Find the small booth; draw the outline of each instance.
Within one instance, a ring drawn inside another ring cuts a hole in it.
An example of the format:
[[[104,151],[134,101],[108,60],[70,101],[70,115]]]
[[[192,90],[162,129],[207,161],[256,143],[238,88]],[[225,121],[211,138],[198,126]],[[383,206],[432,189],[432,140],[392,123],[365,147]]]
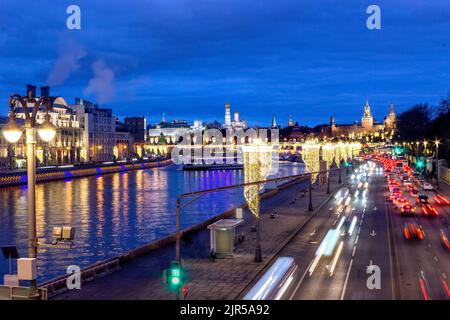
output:
[[[210,230],[210,239],[211,251],[215,252],[218,257],[232,256],[234,252],[235,246],[235,230],[237,226],[243,223],[243,219],[222,219],[206,227]]]

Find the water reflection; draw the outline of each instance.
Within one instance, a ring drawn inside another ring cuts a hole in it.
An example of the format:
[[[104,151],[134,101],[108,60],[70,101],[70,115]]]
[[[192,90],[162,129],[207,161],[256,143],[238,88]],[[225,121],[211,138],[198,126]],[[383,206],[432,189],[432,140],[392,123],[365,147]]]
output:
[[[51,242],[52,226],[73,225],[76,229],[76,246],[70,250],[40,247],[38,256],[39,278],[41,282],[63,274],[69,265],[76,264],[82,267],[132,249],[173,233],[175,229],[175,202],[177,194],[187,192],[235,184],[243,181],[243,171],[222,171],[186,172],[176,165],[164,168],[134,171],[39,184],[36,188],[37,210],[37,235],[47,242]],[[21,256],[27,256],[27,187],[11,187],[0,189],[0,245],[16,245]],[[181,228],[195,224],[244,202],[242,190],[235,189],[218,193],[207,194],[182,211]],[[303,166],[287,164],[280,166],[279,175],[297,174],[303,172]],[[7,272],[7,261],[0,257],[0,274]]]

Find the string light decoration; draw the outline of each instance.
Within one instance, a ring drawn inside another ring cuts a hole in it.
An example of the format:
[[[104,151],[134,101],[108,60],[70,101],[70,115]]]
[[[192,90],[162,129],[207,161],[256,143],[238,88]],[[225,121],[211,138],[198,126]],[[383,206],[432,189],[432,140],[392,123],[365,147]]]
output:
[[[262,144],[259,140],[255,139],[252,145],[243,145],[242,147],[244,162],[244,181],[247,183],[266,180],[272,167],[272,153],[273,149],[272,145]],[[244,186],[244,196],[251,212],[258,218],[260,217],[260,192],[264,187],[265,184],[254,184],[256,185]]]
[[[335,160],[336,164],[339,168],[340,165],[340,162],[343,157],[343,153],[342,142],[340,142],[335,145]]]
[[[301,153],[303,161],[310,172],[318,172],[320,169],[320,144],[318,144],[314,142],[308,141],[302,145],[302,149]],[[311,175],[311,180],[314,181],[314,177],[315,176]]]
[[[326,168],[328,171],[330,167],[333,160],[335,156],[335,146],[331,144],[326,144],[322,146],[322,161],[323,159],[326,163]]]

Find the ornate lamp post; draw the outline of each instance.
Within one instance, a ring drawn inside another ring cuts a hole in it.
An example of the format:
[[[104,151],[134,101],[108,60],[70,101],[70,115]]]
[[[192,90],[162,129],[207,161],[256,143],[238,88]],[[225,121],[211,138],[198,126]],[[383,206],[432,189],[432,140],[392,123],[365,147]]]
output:
[[[242,146],[244,161],[244,175],[245,183],[261,181],[266,180],[272,166],[272,145],[262,144],[259,139],[255,139],[252,145],[246,145]],[[260,229],[260,197],[259,193],[264,187],[264,183],[244,187],[244,196],[248,204],[250,210],[256,218],[256,233],[255,262],[261,262],[262,260]]]
[[[424,149],[424,154],[426,157],[427,151],[427,146],[428,142],[425,140],[423,141]]]
[[[37,253],[36,218],[35,188],[36,180],[35,182],[36,166],[35,162],[36,152],[36,131],[44,142],[49,142],[54,138],[56,133],[56,128],[50,121],[50,117],[48,112],[52,107],[55,98],[45,97],[40,97],[37,101],[33,96],[31,90],[26,98],[16,94],[11,95],[9,101],[10,112],[9,121],[2,131],[7,141],[11,143],[16,143],[20,138],[25,128],[26,144],[28,191],[28,252],[29,258],[36,258]],[[20,127],[16,121],[15,109],[17,102],[20,103],[25,115],[25,123],[24,128]],[[44,123],[40,125],[36,124],[37,113],[41,107],[45,107],[46,112]],[[38,296],[37,289],[37,279],[30,281],[30,297],[34,298]],[[27,105],[32,104],[31,108]]]
[[[436,165],[437,181],[437,185],[439,188],[439,162],[438,151],[440,142],[437,138],[434,143],[435,143],[436,151]]]

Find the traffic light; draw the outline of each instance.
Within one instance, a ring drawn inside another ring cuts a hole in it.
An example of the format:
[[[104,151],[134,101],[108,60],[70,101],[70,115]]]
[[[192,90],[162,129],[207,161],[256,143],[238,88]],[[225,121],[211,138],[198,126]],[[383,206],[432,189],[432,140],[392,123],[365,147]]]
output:
[[[424,161],[422,159],[418,159],[420,160],[417,160],[416,165],[416,167],[420,169],[424,167]]]
[[[181,265],[178,261],[172,261],[171,263],[171,267],[168,269],[164,270],[164,282],[168,285],[170,290],[174,291],[178,291],[180,287],[184,286],[183,285],[184,279],[184,271]]]

